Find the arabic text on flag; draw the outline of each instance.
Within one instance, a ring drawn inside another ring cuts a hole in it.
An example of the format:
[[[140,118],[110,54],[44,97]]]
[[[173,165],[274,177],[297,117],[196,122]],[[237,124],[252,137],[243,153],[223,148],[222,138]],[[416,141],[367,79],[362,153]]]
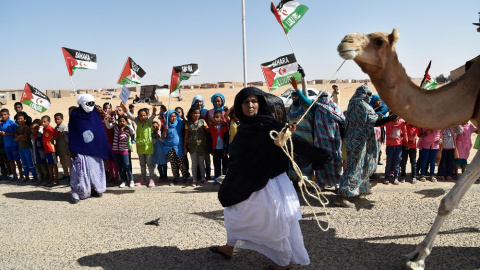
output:
[[[23,91],[21,100],[20,101],[21,103],[31,107],[34,110],[41,113],[45,112],[50,106],[51,104],[50,99],[44,94],[36,88],[31,85],[27,83],[26,83]]]
[[[177,90],[180,85],[182,81],[187,80],[192,76],[195,76],[199,74],[198,64],[185,64],[187,65],[175,66],[173,67],[171,79],[170,89],[170,93],[171,93]]]
[[[279,4],[275,6],[274,2],[272,0],[271,5],[271,11],[275,16],[277,20],[283,28],[286,34],[294,27],[305,14],[308,10],[308,6],[302,5],[296,0],[282,0]]]
[[[290,78],[293,77],[298,81],[302,80],[301,74],[298,71],[298,64],[294,54],[290,54],[288,55],[282,56],[272,61],[261,64],[261,67],[265,77],[268,86],[271,92],[272,91],[282,86],[290,84]]]
[[[77,50],[61,47],[69,74],[71,76],[73,75],[76,69],[97,69],[97,61],[96,54],[89,53]]]
[[[119,79],[117,83],[121,85],[130,84],[141,84],[140,80],[139,79],[143,77],[146,73],[139,65],[135,63],[131,57],[128,57],[126,62]]]

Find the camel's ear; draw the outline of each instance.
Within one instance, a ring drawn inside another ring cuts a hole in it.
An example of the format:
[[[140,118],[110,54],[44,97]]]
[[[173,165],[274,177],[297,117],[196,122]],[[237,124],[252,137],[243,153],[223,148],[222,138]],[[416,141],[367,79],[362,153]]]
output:
[[[392,32],[388,37],[389,41],[392,46],[397,42],[400,37],[399,32],[397,28],[394,28]]]

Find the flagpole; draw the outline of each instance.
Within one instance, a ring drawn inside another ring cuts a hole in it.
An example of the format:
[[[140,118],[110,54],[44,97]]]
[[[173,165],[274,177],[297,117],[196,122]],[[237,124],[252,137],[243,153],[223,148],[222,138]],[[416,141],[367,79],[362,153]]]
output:
[[[75,97],[77,97],[77,95],[74,84],[72,78],[72,76],[69,76],[73,89]]]
[[[113,110],[112,102],[114,94],[112,93],[109,103],[112,110]],[[115,87],[114,85],[113,92],[115,92]]]
[[[427,75],[431,66],[431,59],[428,65],[423,78],[421,82],[420,87],[422,87],[425,82]]]
[[[168,102],[167,110],[165,122],[169,121],[169,114],[168,114],[170,110],[170,105],[171,93],[169,93],[169,97]]]
[[[299,62],[297,57],[296,56],[294,49],[287,33],[286,36],[292,51],[295,56],[295,57],[297,60],[297,62]]]
[[[244,86],[246,89],[247,85],[247,67],[246,48],[246,36],[245,17],[245,0],[242,0],[242,25],[243,43],[243,62],[244,80]]]

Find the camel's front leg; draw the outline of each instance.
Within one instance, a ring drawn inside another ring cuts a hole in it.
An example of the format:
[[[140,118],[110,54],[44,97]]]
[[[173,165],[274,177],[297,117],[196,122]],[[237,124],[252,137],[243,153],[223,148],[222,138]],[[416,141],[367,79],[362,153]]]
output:
[[[439,207],[438,214],[433,225],[432,226],[426,237],[417,247],[415,251],[404,256],[409,260],[407,263],[407,268],[415,270],[423,270],[425,266],[425,258],[430,254],[435,238],[447,216],[456,208],[457,208],[461,200],[470,187],[473,185],[480,175],[480,170],[475,168],[480,168],[480,151],[478,151],[472,161],[458,181],[447,195],[442,200]]]

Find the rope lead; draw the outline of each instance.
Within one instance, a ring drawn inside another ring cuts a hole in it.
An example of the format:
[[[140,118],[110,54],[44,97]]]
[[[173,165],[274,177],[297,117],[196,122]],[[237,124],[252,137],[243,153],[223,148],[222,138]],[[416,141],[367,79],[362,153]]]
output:
[[[318,226],[322,231],[327,231],[329,228],[330,221],[326,206],[329,202],[327,198],[321,193],[321,189],[315,182],[308,179],[308,177],[304,176],[301,171],[299,167],[294,160],[294,152],[293,145],[291,137],[291,133],[289,129],[285,127],[280,133],[274,130],[270,131],[270,136],[274,141],[277,146],[280,146],[291,162],[294,170],[300,178],[299,182],[298,182],[302,197],[307,204],[311,210],[314,216]],[[323,228],[320,223],[319,219],[313,208],[305,196],[305,193],[311,197],[319,201],[323,208],[327,219],[327,227]],[[307,188],[307,184],[314,188],[316,194],[312,194]]]
[[[281,147],[284,152],[290,160],[293,168],[299,177],[300,179],[298,183],[303,198],[309,207],[312,211],[318,226],[322,231],[326,231],[329,229],[330,221],[329,216],[327,212],[326,206],[329,202],[327,198],[322,194],[321,189],[315,182],[310,180],[302,174],[301,170],[294,160],[294,154],[293,145],[291,137],[291,131],[286,127],[280,131],[280,133],[274,130],[270,131],[270,136],[274,141],[276,145]],[[319,201],[323,208],[327,219],[327,226],[325,229],[322,227],[316,214],[308,200],[305,197],[305,192],[311,197]],[[314,105],[320,96],[320,94],[315,101],[310,105],[306,111],[297,122],[298,123],[304,119],[304,118]],[[328,86],[333,78],[338,72],[345,62],[345,59],[327,83],[325,87]],[[311,194],[307,187],[307,184],[314,189],[316,194]],[[289,141],[290,148],[287,146]]]

